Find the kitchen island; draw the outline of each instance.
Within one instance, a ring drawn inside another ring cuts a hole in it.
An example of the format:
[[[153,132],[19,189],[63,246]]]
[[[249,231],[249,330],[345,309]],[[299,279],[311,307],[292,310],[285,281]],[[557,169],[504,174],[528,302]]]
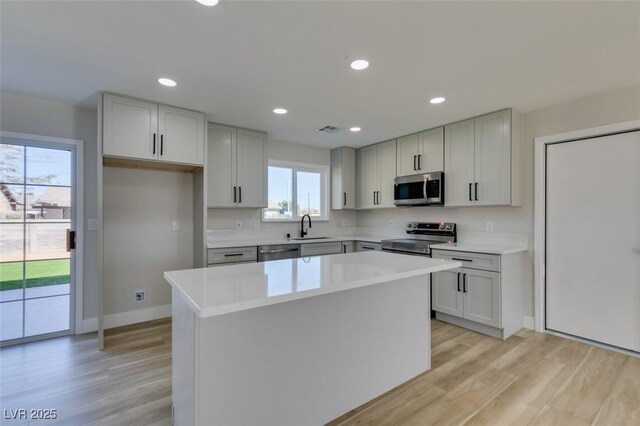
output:
[[[461,267],[460,262],[379,252],[355,253],[168,272],[163,275],[172,287],[172,357],[174,425],[258,425],[309,425],[325,423],[430,369],[430,304],[429,273]]]

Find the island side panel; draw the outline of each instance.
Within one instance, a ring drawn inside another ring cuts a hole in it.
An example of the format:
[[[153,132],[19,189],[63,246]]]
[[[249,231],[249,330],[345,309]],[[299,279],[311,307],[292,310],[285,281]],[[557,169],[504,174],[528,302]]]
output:
[[[173,425],[195,425],[196,405],[195,395],[196,383],[195,379],[196,357],[196,315],[177,289],[172,288],[172,397],[174,421]]]
[[[248,425],[323,424],[415,377],[430,368],[430,296],[428,275],[424,275],[275,305],[198,320],[199,324],[198,338],[200,342],[199,419],[202,424]]]

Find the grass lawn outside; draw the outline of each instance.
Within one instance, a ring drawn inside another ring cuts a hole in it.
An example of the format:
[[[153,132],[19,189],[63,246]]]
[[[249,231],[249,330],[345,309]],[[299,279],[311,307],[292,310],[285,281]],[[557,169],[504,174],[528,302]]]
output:
[[[56,260],[32,261],[26,262],[26,284],[27,288],[61,284],[66,284],[70,282],[70,259],[58,259]],[[19,289],[23,287],[23,269],[22,262],[9,262],[0,264],[0,291]]]

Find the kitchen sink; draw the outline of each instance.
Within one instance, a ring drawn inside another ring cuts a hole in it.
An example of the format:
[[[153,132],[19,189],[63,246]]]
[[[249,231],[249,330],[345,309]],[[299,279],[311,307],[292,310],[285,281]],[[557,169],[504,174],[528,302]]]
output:
[[[291,240],[301,241],[306,240],[313,240],[328,239],[333,237],[323,236],[325,237],[303,237],[291,238]]]

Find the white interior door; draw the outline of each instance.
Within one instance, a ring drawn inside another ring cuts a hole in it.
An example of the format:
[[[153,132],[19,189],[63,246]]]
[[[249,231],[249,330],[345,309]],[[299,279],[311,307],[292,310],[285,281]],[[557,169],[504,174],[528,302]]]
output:
[[[546,327],[545,328],[640,352],[640,131],[549,145],[546,151]]]

